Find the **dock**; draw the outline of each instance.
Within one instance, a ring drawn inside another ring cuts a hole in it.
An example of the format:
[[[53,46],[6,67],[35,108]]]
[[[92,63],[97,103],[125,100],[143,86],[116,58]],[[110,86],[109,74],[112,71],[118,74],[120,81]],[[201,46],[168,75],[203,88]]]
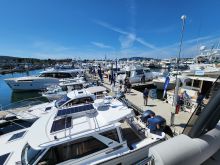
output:
[[[178,134],[182,133],[183,130],[188,121],[191,116],[191,113],[187,112],[182,112],[182,111],[177,114],[175,114],[174,119],[173,125],[171,126],[171,113],[175,113],[175,107],[159,99],[153,99],[149,97],[148,100],[148,104],[146,107],[144,104],[143,95],[144,94],[132,88],[138,86],[138,84],[137,84],[132,85],[131,93],[127,93],[125,94],[126,98],[130,104],[131,104],[135,107],[138,107],[138,110],[141,111],[150,110],[154,111],[156,115],[159,115],[165,118],[168,126],[169,125],[176,134]],[[114,94],[114,90],[112,93],[112,87],[110,83],[109,84],[108,79],[104,78],[104,81],[103,86],[104,86],[109,90],[111,90],[110,94]],[[143,86],[151,85],[151,82],[146,82],[146,84],[141,84],[139,85]]]

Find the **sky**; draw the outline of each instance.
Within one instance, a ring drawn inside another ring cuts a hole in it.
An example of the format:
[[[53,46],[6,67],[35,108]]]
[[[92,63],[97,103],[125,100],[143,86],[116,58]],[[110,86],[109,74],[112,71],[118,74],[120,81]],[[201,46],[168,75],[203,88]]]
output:
[[[199,48],[203,45],[210,49],[213,46],[217,47],[220,40],[220,12],[219,8],[220,4],[220,0],[122,0],[9,0],[0,0],[0,55],[37,58],[44,59],[50,58],[57,59],[65,58],[86,59],[104,59],[105,55],[109,59],[121,58],[137,56],[141,57],[164,58],[177,57],[178,55],[182,24],[181,16],[186,14],[185,27],[183,34],[183,40],[181,57],[193,57],[199,54]]]

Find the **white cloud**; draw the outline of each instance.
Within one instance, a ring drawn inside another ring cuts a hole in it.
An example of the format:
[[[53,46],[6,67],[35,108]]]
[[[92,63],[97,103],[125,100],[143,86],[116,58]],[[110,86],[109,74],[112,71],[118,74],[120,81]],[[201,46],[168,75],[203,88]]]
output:
[[[135,42],[136,38],[136,35],[134,34],[130,34],[132,33],[129,34],[125,36],[121,35],[119,38],[119,40],[121,44],[121,48],[123,49],[127,48],[132,47],[134,42]]]
[[[146,47],[156,50],[158,48],[156,46],[150,43],[145,41],[141,38],[136,38],[137,41]]]
[[[146,41],[140,37],[136,36],[136,34],[125,31],[119,28],[102,21],[95,20],[94,22],[99,25],[113,31],[123,35],[125,36],[121,37],[123,36],[119,36],[119,40],[121,44],[122,49],[125,46],[132,46],[135,41],[144,46],[151,49],[157,49],[156,46]]]
[[[105,43],[95,42],[94,41],[90,43],[94,45],[97,47],[102,48],[104,48],[107,49],[105,48],[110,49],[114,47],[104,44]]]

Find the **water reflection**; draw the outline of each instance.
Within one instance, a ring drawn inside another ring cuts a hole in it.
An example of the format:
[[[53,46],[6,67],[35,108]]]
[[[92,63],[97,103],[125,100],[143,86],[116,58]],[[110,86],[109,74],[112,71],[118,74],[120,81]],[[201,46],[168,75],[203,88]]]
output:
[[[40,97],[41,95],[39,91],[32,91],[30,92],[12,92],[11,95],[11,103],[19,101],[30,98]]]
[[[34,91],[28,92],[13,92],[10,88],[5,82],[4,79],[9,78],[13,78],[27,76],[39,75],[40,72],[44,70],[35,70],[33,71],[26,72],[20,73],[14,73],[10,74],[0,75],[0,105],[5,106],[11,103],[16,102],[21,100],[30,98],[34,97],[38,97],[41,95],[37,92],[32,92]]]

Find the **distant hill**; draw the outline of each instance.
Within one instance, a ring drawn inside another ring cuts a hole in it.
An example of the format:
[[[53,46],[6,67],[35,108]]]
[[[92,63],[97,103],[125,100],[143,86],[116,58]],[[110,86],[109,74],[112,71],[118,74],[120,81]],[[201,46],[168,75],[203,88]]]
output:
[[[10,56],[0,55],[0,60],[5,60],[10,59],[8,60],[19,59],[27,59],[38,60],[40,59],[34,58],[28,58],[16,57]]]
[[[8,56],[0,55],[0,60],[14,59],[19,59],[19,57]]]

